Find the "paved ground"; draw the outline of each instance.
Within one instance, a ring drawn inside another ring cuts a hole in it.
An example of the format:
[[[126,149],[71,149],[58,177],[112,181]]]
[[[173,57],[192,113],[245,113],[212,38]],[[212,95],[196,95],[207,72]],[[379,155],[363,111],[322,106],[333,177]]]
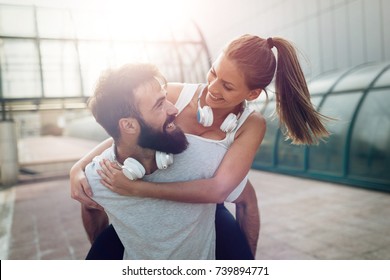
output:
[[[267,259],[271,260],[288,259],[308,260],[313,259],[379,259],[390,260],[390,194],[340,185],[258,171],[251,171],[250,177],[256,190],[261,212],[262,225],[257,255],[257,259]],[[90,248],[81,224],[79,204],[71,199],[69,193],[69,182],[66,176],[54,178],[50,175],[51,179],[41,177],[35,180],[25,179],[18,185],[0,191],[0,259],[18,260],[23,259],[83,259]],[[229,209],[234,210],[230,204]]]
[[[25,259],[29,260],[34,259],[56,259],[60,260],[73,259],[83,259],[89,247],[89,245],[82,227],[79,208],[79,203],[70,199],[69,190],[69,184],[67,179],[58,179],[56,180],[42,181],[29,184],[22,184],[12,188],[9,192],[13,192],[14,199],[12,223],[9,233],[8,245],[9,243],[8,253],[5,259]]]
[[[390,259],[390,198],[387,194],[338,185],[256,171],[252,171],[250,177],[254,183],[261,208],[262,226],[257,256],[258,259]],[[69,183],[67,178],[22,184],[2,191],[2,195],[13,202],[13,211],[8,211],[11,224],[7,237],[1,239],[8,244],[1,253],[2,259],[84,259],[89,246],[82,227],[79,212],[79,205],[69,197]]]

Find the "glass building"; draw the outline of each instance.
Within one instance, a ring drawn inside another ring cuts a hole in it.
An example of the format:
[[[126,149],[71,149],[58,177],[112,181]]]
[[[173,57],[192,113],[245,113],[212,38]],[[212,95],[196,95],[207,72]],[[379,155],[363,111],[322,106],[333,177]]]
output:
[[[147,26],[147,22],[133,14],[129,16],[129,12],[91,11],[0,4],[0,121],[15,120],[18,138],[48,134],[69,135],[99,140],[105,137],[94,123],[85,107],[85,101],[91,95],[95,81],[102,70],[131,61],[154,62],[170,81],[203,82],[210,65],[210,55],[201,30],[192,20],[178,25],[161,22],[161,26]],[[336,119],[327,123],[332,137],[316,146],[295,146],[284,140],[284,135],[278,127],[278,119],[272,117],[275,105],[271,95],[269,102],[263,105],[263,99],[253,105],[267,117],[267,132],[253,164],[252,168],[335,182],[390,192],[390,62],[382,63],[367,63],[347,69],[324,73],[310,82],[312,101],[321,113]],[[314,29],[315,34],[326,34]],[[81,133],[76,132],[82,126]]]
[[[152,62],[157,65],[169,81],[203,81],[210,64],[209,53],[201,32],[193,21],[184,22],[179,25],[161,20],[159,26],[148,24],[147,20],[128,11],[116,11],[112,14],[108,11],[86,11],[79,9],[50,8],[31,6],[20,6],[0,4],[0,99],[2,120],[16,117],[17,112],[40,111],[58,109],[71,109],[84,108],[85,98],[91,95],[94,84],[101,71],[107,68],[121,65],[127,62]]]
[[[390,192],[390,62],[386,63],[368,63],[342,71],[337,71],[323,74],[310,82],[309,87],[312,97],[312,102],[322,114],[335,118],[336,119],[327,123],[331,135],[327,141],[321,143],[317,146],[294,146],[289,141],[285,141],[283,133],[279,128],[277,119],[269,117],[266,135],[255,159],[254,168],[342,183]],[[265,116],[271,116],[276,103],[272,100],[262,109]]]

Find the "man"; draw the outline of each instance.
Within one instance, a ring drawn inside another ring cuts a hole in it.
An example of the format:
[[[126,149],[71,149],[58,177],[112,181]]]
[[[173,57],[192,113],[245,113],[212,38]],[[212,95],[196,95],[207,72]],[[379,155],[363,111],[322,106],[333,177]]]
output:
[[[215,204],[198,204],[184,203],[154,199],[121,196],[112,192],[101,184],[101,179],[99,175],[99,162],[104,159],[115,161],[121,166],[130,157],[140,162],[145,169],[146,176],[145,180],[161,182],[168,182],[197,179],[202,175],[195,170],[185,178],[181,178],[186,163],[184,153],[175,157],[175,163],[171,170],[165,171],[158,170],[155,150],[177,154],[183,152],[188,144],[184,133],[173,123],[178,110],[167,99],[161,85],[163,78],[154,66],[147,64],[135,64],[124,66],[101,77],[94,95],[89,103],[95,118],[106,130],[114,140],[114,145],[105,151],[90,164],[86,167],[86,173],[94,194],[94,199],[103,206],[120,239],[124,246],[124,259],[215,259]],[[108,219],[104,212],[83,205],[82,210],[84,224],[91,242],[108,225]],[[228,238],[230,234],[223,232],[223,237]],[[241,205],[246,205],[245,199]]]

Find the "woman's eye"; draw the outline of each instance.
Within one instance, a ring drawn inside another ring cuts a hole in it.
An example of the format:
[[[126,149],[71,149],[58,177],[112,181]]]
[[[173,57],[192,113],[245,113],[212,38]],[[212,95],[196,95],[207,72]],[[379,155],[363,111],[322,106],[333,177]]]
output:
[[[226,90],[230,91],[233,89],[229,87],[230,86],[224,85],[223,86]]]

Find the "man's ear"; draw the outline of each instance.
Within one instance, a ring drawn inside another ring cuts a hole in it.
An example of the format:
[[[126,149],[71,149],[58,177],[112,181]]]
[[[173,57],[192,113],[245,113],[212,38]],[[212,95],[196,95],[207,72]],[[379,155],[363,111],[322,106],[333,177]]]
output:
[[[134,118],[123,118],[119,120],[119,128],[122,133],[129,134],[135,134],[137,133],[139,129],[139,125],[138,121]]]
[[[246,99],[247,101],[251,101],[259,97],[260,93],[264,90],[261,88],[257,88],[259,89],[250,90],[250,91],[247,98]]]

